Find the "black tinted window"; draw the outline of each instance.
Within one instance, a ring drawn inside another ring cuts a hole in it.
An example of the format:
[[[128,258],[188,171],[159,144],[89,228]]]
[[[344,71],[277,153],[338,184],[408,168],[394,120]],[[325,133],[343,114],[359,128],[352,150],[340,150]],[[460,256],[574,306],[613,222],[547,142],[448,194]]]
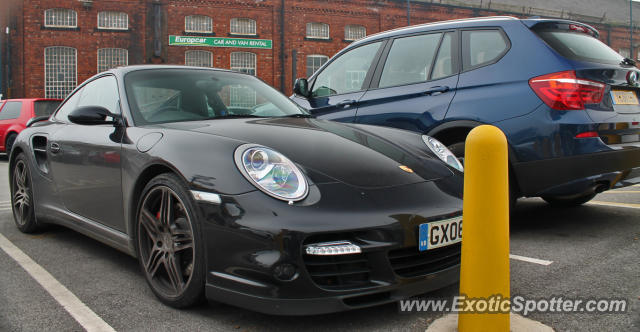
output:
[[[471,31],[462,31],[463,47],[463,54],[464,70],[466,70],[478,67],[492,63],[500,59],[509,48],[508,42],[499,30],[471,30]]]
[[[50,116],[56,109],[60,103],[60,101],[35,101],[34,104],[34,113],[36,117],[43,116]]]
[[[0,112],[0,120],[2,120],[15,119],[19,117],[21,112],[22,106],[22,102],[14,102],[9,101],[5,105]]]
[[[536,31],[537,35],[541,38],[555,50],[563,56],[573,59],[582,60],[605,63],[619,64],[624,58],[605,44],[593,37],[584,33],[559,30],[544,30],[542,31]]]
[[[384,66],[379,84],[379,88],[409,84],[427,81],[431,65],[435,56],[442,34],[441,33],[399,38],[394,41]]]

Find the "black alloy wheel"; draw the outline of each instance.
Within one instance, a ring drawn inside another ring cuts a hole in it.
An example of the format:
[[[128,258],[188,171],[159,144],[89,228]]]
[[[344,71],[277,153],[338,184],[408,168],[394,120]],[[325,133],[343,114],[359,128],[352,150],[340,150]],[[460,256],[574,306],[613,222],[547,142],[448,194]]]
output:
[[[25,154],[20,153],[15,160],[11,174],[11,200],[14,220],[19,230],[25,233],[30,233],[36,231],[38,226],[36,222],[33,200],[33,194],[31,178]]]
[[[204,295],[204,280],[202,251],[199,236],[198,224],[194,223],[192,204],[186,190],[177,177],[169,174],[164,174],[155,178],[148,184],[143,193],[137,216],[136,242],[140,264],[147,280],[155,295],[163,302],[171,306],[180,308],[189,306],[201,301]]]

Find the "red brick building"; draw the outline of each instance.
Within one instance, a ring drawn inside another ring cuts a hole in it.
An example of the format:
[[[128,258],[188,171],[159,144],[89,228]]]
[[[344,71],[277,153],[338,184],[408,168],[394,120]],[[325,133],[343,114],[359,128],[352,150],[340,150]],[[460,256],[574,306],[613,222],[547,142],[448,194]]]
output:
[[[412,0],[408,12],[406,0],[33,0],[4,0],[0,13],[1,93],[9,97],[62,97],[76,85],[98,72],[118,65],[153,63],[182,64],[219,67],[252,73],[286,93],[290,93],[294,78],[306,76],[334,54],[355,39],[378,32],[407,25],[409,12],[411,24],[470,17],[502,15],[525,16],[536,15],[576,19],[593,25],[601,31],[601,39],[615,49],[629,52],[629,27],[623,23],[609,21],[604,17],[586,16],[564,11],[492,4],[443,0]]]

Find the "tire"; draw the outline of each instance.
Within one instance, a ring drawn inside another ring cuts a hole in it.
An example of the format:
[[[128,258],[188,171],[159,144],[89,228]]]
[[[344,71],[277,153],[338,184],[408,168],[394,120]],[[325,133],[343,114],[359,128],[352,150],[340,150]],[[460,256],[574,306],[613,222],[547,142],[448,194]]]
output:
[[[448,148],[460,161],[464,167],[465,147],[465,142],[458,142],[448,146]],[[517,195],[517,191],[514,186],[514,180],[513,176],[509,173],[509,202],[510,212],[513,212],[518,199]]]
[[[140,266],[151,289],[161,302],[176,308],[185,308],[204,301],[205,270],[204,247],[195,206],[188,189],[181,179],[169,173],[156,176],[145,187],[139,199],[136,216],[134,233],[136,250]]]
[[[8,135],[5,144],[5,153],[8,155],[10,155],[12,148],[13,144],[14,144],[18,134],[12,133]]]
[[[598,194],[595,193],[588,193],[590,194],[581,195],[576,197],[572,196],[567,197],[567,196],[561,197],[563,196],[542,196],[541,198],[551,205],[557,207],[574,207],[582,205],[588,202],[592,199]]]
[[[39,226],[37,222],[34,207],[32,180],[28,165],[28,161],[24,153],[20,153],[16,158],[10,172],[10,188],[12,209],[15,223],[18,229],[24,233],[32,233],[38,230]]]

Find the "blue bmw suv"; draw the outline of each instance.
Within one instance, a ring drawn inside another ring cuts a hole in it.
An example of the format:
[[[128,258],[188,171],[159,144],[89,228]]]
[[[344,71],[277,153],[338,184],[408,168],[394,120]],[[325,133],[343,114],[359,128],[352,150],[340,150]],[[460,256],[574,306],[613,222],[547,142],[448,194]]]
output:
[[[597,39],[599,33],[593,27],[574,21],[543,19],[518,19],[511,17],[489,17],[419,25],[383,32],[354,42],[336,55],[308,79],[298,79],[294,86],[293,100],[320,118],[405,129],[433,136],[446,145],[460,158],[464,158],[464,141],[470,130],[481,124],[493,124],[505,132],[509,143],[510,179],[512,202],[519,197],[541,197],[550,203],[560,205],[577,205],[585,203],[601,191],[640,183],[640,137],[639,72],[633,60],[624,58]]]

